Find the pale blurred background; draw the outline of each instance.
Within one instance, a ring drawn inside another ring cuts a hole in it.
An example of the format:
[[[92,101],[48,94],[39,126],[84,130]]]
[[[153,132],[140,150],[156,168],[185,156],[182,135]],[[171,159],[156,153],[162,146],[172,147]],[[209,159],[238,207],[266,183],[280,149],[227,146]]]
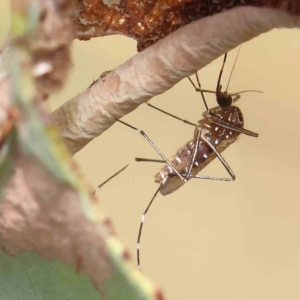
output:
[[[164,197],[159,195],[148,213],[142,237],[141,260],[144,273],[162,287],[168,299],[177,300],[295,300],[300,299],[300,140],[299,132],[300,122],[300,30],[274,30],[243,45],[228,91],[234,92],[249,89],[263,90],[264,94],[245,93],[238,104],[244,113],[245,128],[260,133],[259,139],[241,136],[237,142],[224,152],[224,156],[238,177],[235,182],[216,182],[201,180],[192,180],[175,193]],[[152,178],[162,165],[142,162],[134,165],[97,192],[105,211],[113,218],[120,240],[131,249],[135,263],[136,239],[141,216],[157,187]],[[111,36],[84,42],[75,41],[73,49],[74,64],[67,84],[64,90],[50,99],[51,109],[57,108],[65,101],[88,87],[102,72],[115,68],[136,53],[136,41],[120,36]],[[75,156],[92,186],[96,186],[136,157],[159,158],[155,152],[139,134],[120,124],[115,124],[112,128],[91,143]],[[144,130],[166,156],[170,156],[194,134],[191,127],[143,105],[135,111],[122,119]],[[167,92],[151,100],[152,104],[196,123],[204,109],[201,99],[186,79]],[[221,64],[220,58],[199,72],[203,88],[214,89]],[[2,42],[9,28],[9,8],[7,0],[2,0],[0,6],[0,36]],[[203,171],[203,175],[228,176],[219,162],[215,161]],[[237,49],[230,52],[223,79],[223,87],[227,82]],[[207,95],[210,106],[216,106],[214,95]]]

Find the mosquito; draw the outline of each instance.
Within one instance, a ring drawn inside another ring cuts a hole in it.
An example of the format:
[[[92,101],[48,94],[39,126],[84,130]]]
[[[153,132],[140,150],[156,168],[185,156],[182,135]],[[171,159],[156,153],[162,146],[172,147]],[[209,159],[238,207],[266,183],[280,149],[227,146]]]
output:
[[[216,91],[206,90],[202,89],[197,71],[195,74],[198,88],[189,76],[188,78],[196,91],[200,93],[206,110],[202,113],[203,118],[197,124],[183,119],[167,112],[148,103],[148,106],[185,123],[195,127],[193,138],[177,151],[175,155],[168,160],[159,149],[146,134],[144,131],[120,120],[115,120],[128,127],[139,132],[150,144],[156,151],[161,156],[162,160],[142,158],[135,158],[135,162],[150,162],[167,163],[155,176],[155,181],[159,186],[143,213],[138,233],[137,242],[137,263],[140,269],[140,245],[143,227],[146,215],[156,197],[159,192],[163,195],[167,195],[178,189],[188,181],[193,178],[221,181],[234,181],[236,177],[232,170],[221,154],[228,146],[235,142],[240,134],[244,134],[253,137],[258,137],[258,134],[244,128],[244,120],[242,112],[237,106],[233,105],[240,98],[240,94],[244,92],[261,92],[254,90],[248,90],[230,94],[227,92],[231,77],[239,55],[240,49],[239,49],[227,85],[226,90],[222,92],[221,80],[228,53],[225,53],[216,88]],[[216,158],[217,157],[228,173],[230,177],[218,177],[199,175],[197,174]],[[212,93],[216,94],[216,100],[219,106],[209,109],[205,98],[204,93]],[[125,166],[98,186],[94,192],[129,167],[132,163]]]

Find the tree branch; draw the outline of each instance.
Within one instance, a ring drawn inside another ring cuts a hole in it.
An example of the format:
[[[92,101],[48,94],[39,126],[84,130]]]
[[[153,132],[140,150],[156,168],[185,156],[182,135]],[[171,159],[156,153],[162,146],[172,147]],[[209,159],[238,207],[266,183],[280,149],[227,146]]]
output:
[[[173,87],[179,81],[205,66],[224,53],[253,38],[274,28],[289,28],[300,27],[300,17],[278,10],[262,8],[240,7],[209,17],[191,23],[171,34],[132,58],[112,71],[104,78],[97,81],[89,88],[64,104],[51,114],[51,118],[58,126],[61,134],[70,150],[73,154],[79,151],[88,143],[106,130],[115,122],[115,118],[119,118],[131,112],[141,104]]]

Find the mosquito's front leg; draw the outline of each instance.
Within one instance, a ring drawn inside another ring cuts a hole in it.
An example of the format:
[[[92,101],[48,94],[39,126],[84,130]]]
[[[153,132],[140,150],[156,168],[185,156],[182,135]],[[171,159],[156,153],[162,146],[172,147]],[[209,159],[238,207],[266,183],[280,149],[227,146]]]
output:
[[[161,112],[178,120],[181,121],[186,124],[194,126],[196,126],[198,125],[194,123],[184,119],[176,116],[159,108],[149,103],[147,103],[148,106]]]
[[[148,142],[155,150],[168,165],[172,170],[173,171],[177,174],[182,181],[187,182],[187,179],[182,176],[176,169],[172,164],[157,147],[152,141],[145,133],[144,131],[133,126],[123,121],[117,119],[115,120],[125,125],[130,128],[139,132]]]

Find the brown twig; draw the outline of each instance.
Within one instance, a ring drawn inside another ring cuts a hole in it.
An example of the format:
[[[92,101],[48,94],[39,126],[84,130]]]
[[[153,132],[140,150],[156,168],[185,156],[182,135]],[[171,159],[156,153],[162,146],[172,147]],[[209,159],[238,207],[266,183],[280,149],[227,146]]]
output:
[[[300,17],[278,10],[262,8],[240,7],[209,17],[191,23],[171,34],[132,58],[112,71],[104,78],[95,83],[89,88],[63,105],[51,114],[51,118],[57,125],[71,152],[76,153],[92,140],[106,130],[115,122],[115,118],[120,118],[151,98],[168,90],[181,80],[202,68],[219,56],[242,43],[274,28],[283,27],[287,28],[300,27]]]

